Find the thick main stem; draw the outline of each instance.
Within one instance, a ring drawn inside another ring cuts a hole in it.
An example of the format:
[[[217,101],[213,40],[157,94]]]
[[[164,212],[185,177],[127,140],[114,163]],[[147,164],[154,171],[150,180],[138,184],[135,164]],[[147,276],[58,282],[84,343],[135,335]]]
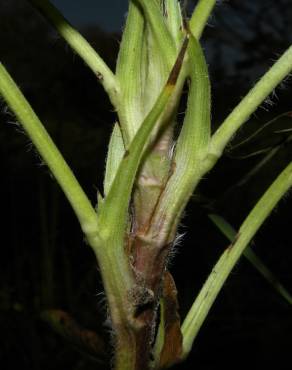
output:
[[[121,328],[117,328],[119,333],[115,340],[115,355],[114,370],[150,370],[151,366],[151,362],[150,353],[151,346],[149,342],[149,332],[146,327],[142,328],[137,331],[134,331],[131,329],[128,330],[123,327],[119,327]]]

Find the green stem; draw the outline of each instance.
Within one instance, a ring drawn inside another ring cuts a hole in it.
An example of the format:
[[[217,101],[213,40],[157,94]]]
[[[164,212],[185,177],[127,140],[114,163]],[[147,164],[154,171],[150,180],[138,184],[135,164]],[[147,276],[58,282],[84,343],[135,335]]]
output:
[[[191,32],[196,38],[198,40],[199,40],[210,15],[213,9],[216,4],[216,0],[200,0],[197,5],[192,15],[189,23],[189,27]]]
[[[226,145],[239,128],[247,121],[250,116],[276,87],[292,70],[292,45],[258,82],[241,101],[220,126],[212,137],[210,148],[210,155],[216,158],[220,157]],[[207,164],[207,171],[214,165],[214,162]]]
[[[182,326],[183,340],[183,359],[187,356],[191,349],[194,341],[211,307],[227,278],[235,265],[241,256],[244,250],[255,234],[281,198],[289,189],[292,185],[292,161],[281,173],[268,189],[257,203],[243,223],[239,230],[237,236],[231,245],[225,250],[216,264],[192,306],[184,321]]]
[[[64,192],[76,214],[80,222],[83,231],[88,235],[96,233],[97,222],[96,221],[97,217],[95,211],[86,195],[69,167],[36,114],[31,107],[1,62],[0,62],[0,93],[3,97],[22,125],[35,146]]]
[[[84,61],[97,77],[110,97],[112,104],[117,108],[119,101],[118,103],[119,86],[114,74],[98,54],[84,38],[79,32],[75,30],[58,10],[47,0],[28,0],[34,7],[38,9],[51,24],[66,41],[71,47]]]
[[[173,95],[187,46],[188,40],[186,39],[179,54],[168,80],[152,109],[143,122],[125,153],[106,197],[98,209],[98,224],[104,244],[103,255],[99,256],[100,266],[108,299],[117,340],[116,355],[116,369],[134,369],[133,364],[137,370],[141,364],[140,359],[146,354],[141,352],[139,333],[139,328],[135,327],[135,333],[132,329],[139,324],[135,317],[135,302],[131,301],[133,294],[133,276],[125,249],[126,237],[125,233],[128,220],[128,209],[136,174],[155,125]]]

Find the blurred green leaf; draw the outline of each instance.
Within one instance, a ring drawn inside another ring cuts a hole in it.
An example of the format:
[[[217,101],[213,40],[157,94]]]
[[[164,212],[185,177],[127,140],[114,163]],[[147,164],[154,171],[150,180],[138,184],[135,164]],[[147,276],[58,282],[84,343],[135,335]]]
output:
[[[270,270],[261,260],[255,253],[249,245],[243,253],[245,257],[272,286],[289,304],[292,304],[292,297],[290,293],[286,289],[279,281],[278,279]],[[208,217],[216,226],[231,242],[236,238],[237,232],[224,218],[216,214],[209,214]]]

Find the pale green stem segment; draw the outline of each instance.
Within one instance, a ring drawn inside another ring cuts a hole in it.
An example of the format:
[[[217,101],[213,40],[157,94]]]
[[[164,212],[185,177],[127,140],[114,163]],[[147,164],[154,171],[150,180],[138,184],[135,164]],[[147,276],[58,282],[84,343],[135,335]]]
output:
[[[121,87],[120,106],[118,111],[122,133],[125,141],[125,145],[127,146],[136,133],[139,126],[143,122],[142,111],[142,99],[144,83],[142,68],[143,63],[145,63],[145,57],[143,54],[143,39],[145,36],[145,27],[143,15],[139,6],[134,2],[130,0],[126,25],[124,30],[118,58],[117,62],[116,75],[118,81]]]
[[[198,42],[194,37],[190,36],[190,41],[188,50],[189,64],[189,70],[191,82],[185,119],[178,139],[173,159],[174,169],[172,174],[167,184],[166,188],[159,204],[157,213],[153,222],[154,228],[160,224],[160,220],[164,220],[166,229],[164,232],[166,236],[174,224],[175,227],[187,202],[200,178],[200,165],[208,150],[208,146],[210,139],[210,86],[207,67],[202,50]]]
[[[289,304],[292,304],[292,296],[287,290],[280,282],[277,278],[267,267],[255,253],[252,249],[250,245],[248,245],[243,253],[244,256],[272,286]],[[214,214],[209,214],[208,216],[210,219],[218,228],[231,242],[236,238],[237,232],[225,219],[218,215]]]
[[[246,122],[250,116],[275,88],[292,70],[292,45],[278,60],[270,69],[257,83],[241,101],[220,126],[212,137],[210,148],[210,155],[216,158],[220,157],[226,145],[242,124]],[[214,164],[212,161],[206,165],[208,171]]]
[[[264,194],[257,203],[243,223],[239,230],[237,235],[232,244],[225,250],[216,264],[196,299],[185,319],[182,326],[183,340],[183,359],[187,356],[190,351],[194,341],[211,307],[227,278],[235,265],[241,256],[244,250],[260,227],[281,198],[289,189],[292,185],[292,161],[281,173]]]
[[[136,174],[142,159],[144,151],[148,144],[155,124],[167,105],[174,91],[188,43],[188,39],[186,38],[169,78],[152,109],[143,122],[125,154],[121,162],[107,197],[102,205],[99,209],[99,224],[106,241],[114,232],[116,241],[119,239],[119,243],[114,243],[123,247],[123,242],[125,228],[127,220],[128,209]]]
[[[112,103],[116,107],[118,107],[118,102],[119,86],[114,74],[98,54],[79,32],[75,30],[58,10],[47,0],[29,0],[32,5],[39,10],[71,47],[84,61],[95,74],[109,96]]]
[[[160,52],[165,58],[166,67],[169,71],[171,69],[176,57],[177,52],[174,41],[168,29],[164,18],[162,12],[160,8],[157,0],[134,0],[138,2],[143,10],[146,19],[150,25],[152,31],[157,44],[159,45],[161,51]]]
[[[201,36],[205,26],[213,9],[216,4],[216,0],[200,0],[196,6],[196,7],[192,15],[189,23],[189,27],[192,34],[199,40]]]
[[[76,214],[83,230],[86,235],[97,235],[97,215],[89,200],[69,167],[62,156],[39,119],[5,68],[0,62],[0,93],[3,97],[20,122],[35,146],[64,192]]]

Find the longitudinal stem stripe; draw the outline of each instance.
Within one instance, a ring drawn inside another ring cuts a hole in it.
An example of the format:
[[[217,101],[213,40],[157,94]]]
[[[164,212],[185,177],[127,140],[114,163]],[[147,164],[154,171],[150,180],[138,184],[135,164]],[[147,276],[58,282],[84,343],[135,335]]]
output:
[[[1,62],[0,65],[0,93],[3,97],[22,125],[43,159],[46,163],[67,197],[75,212],[81,224],[83,231],[87,234],[96,233],[96,213],[89,200],[69,167],[37,116]]]
[[[210,153],[214,154],[216,157],[220,157],[226,145],[242,124],[246,122],[250,116],[268,96],[275,88],[292,70],[292,45],[286,51],[270,69],[257,83],[241,101],[229,115],[217,130],[212,138],[210,148]]]
[[[292,185],[292,161],[281,173],[260,199],[243,223],[238,232],[237,236],[234,241],[224,252],[216,264],[200,292],[185,319],[182,326],[183,340],[183,357],[186,357],[190,351],[193,343],[213,303],[230,273],[242,254],[244,250],[255,234],[281,198],[289,189]]]
[[[67,42],[71,47],[84,61],[97,77],[110,97],[112,103],[116,108],[118,105],[119,86],[114,74],[103,60],[82,35],[72,27],[64,17],[48,0],[29,0],[30,3],[41,12],[44,16]]]

